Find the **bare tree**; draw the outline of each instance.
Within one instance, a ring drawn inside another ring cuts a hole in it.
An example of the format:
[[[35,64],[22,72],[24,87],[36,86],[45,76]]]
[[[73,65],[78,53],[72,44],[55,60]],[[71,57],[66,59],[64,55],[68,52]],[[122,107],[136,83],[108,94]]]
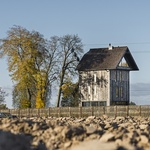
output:
[[[80,38],[76,35],[66,35],[64,36],[59,38],[59,52],[60,50],[59,59],[59,65],[60,69],[59,84],[58,95],[57,102],[57,106],[58,108],[60,104],[60,100],[62,92],[62,88],[61,88],[64,83],[65,79],[69,77],[73,79],[77,73],[76,70],[75,70],[80,58],[82,53],[83,53],[83,45]]]

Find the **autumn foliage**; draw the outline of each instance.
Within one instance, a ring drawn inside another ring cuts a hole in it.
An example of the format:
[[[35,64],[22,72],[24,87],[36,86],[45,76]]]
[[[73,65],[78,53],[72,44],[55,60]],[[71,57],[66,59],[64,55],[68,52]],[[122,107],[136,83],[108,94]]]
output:
[[[82,45],[81,41],[79,37],[74,35],[75,36],[68,35],[61,37],[54,36],[50,38],[50,40],[45,39],[39,32],[35,31],[29,31],[23,27],[17,26],[13,26],[7,33],[7,37],[1,40],[0,47],[0,57],[6,56],[8,63],[8,70],[10,74],[12,80],[14,84],[13,95],[13,103],[14,107],[21,108],[43,108],[48,106],[51,95],[51,87],[55,84],[59,85],[58,92],[58,99],[57,103],[59,107],[60,98],[63,92],[63,97],[66,98],[70,97],[70,93],[72,93],[75,85],[71,83],[64,83],[66,77],[70,77],[75,76],[75,69],[79,59],[78,55],[80,56],[82,49]],[[67,89],[63,88],[66,85],[71,88]]]

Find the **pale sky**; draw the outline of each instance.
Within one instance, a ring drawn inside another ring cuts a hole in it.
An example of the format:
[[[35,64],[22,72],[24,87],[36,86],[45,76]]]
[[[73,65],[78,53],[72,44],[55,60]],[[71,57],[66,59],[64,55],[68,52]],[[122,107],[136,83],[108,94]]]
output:
[[[96,48],[107,47],[110,42],[114,46],[128,46],[128,47],[140,70],[138,71],[130,72],[130,77],[131,89],[130,100],[135,102],[139,105],[146,105],[150,104],[150,70],[148,66],[149,65],[150,55],[150,1],[148,0],[23,0],[0,0],[0,39],[7,37],[7,31],[14,25],[18,25],[23,27],[29,30],[35,30],[43,34],[45,38],[49,38],[54,35],[61,36],[68,34],[77,34],[81,38],[84,45],[84,52],[86,52],[91,48]],[[1,72],[0,77],[0,86],[10,94],[6,99],[6,103],[9,108],[11,108],[12,102],[11,91],[13,84],[7,70],[7,63],[5,59],[0,59],[0,68]],[[53,104],[55,101],[53,98]]]

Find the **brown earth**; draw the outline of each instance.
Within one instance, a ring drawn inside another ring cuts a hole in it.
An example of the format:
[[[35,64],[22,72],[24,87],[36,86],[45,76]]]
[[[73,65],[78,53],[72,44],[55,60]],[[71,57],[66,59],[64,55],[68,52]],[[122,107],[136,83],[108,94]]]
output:
[[[110,118],[106,116],[98,117],[91,116],[86,118],[56,118],[52,117],[44,118],[31,118],[9,119],[0,119],[0,150],[150,150],[150,118],[132,117],[124,117]]]

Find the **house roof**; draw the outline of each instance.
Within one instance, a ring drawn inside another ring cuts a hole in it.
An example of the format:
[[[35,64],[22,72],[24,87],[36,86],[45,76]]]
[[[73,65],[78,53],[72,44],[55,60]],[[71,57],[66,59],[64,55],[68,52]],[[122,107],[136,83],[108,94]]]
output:
[[[117,69],[118,66],[123,57],[124,57],[129,67],[127,68],[130,70],[139,70],[138,67],[135,62],[127,46],[122,46],[124,47],[112,47],[112,48],[110,51],[109,48],[98,48],[90,49],[82,58],[77,67],[77,70],[80,71],[92,71],[103,70],[107,69],[108,70],[113,69]]]

